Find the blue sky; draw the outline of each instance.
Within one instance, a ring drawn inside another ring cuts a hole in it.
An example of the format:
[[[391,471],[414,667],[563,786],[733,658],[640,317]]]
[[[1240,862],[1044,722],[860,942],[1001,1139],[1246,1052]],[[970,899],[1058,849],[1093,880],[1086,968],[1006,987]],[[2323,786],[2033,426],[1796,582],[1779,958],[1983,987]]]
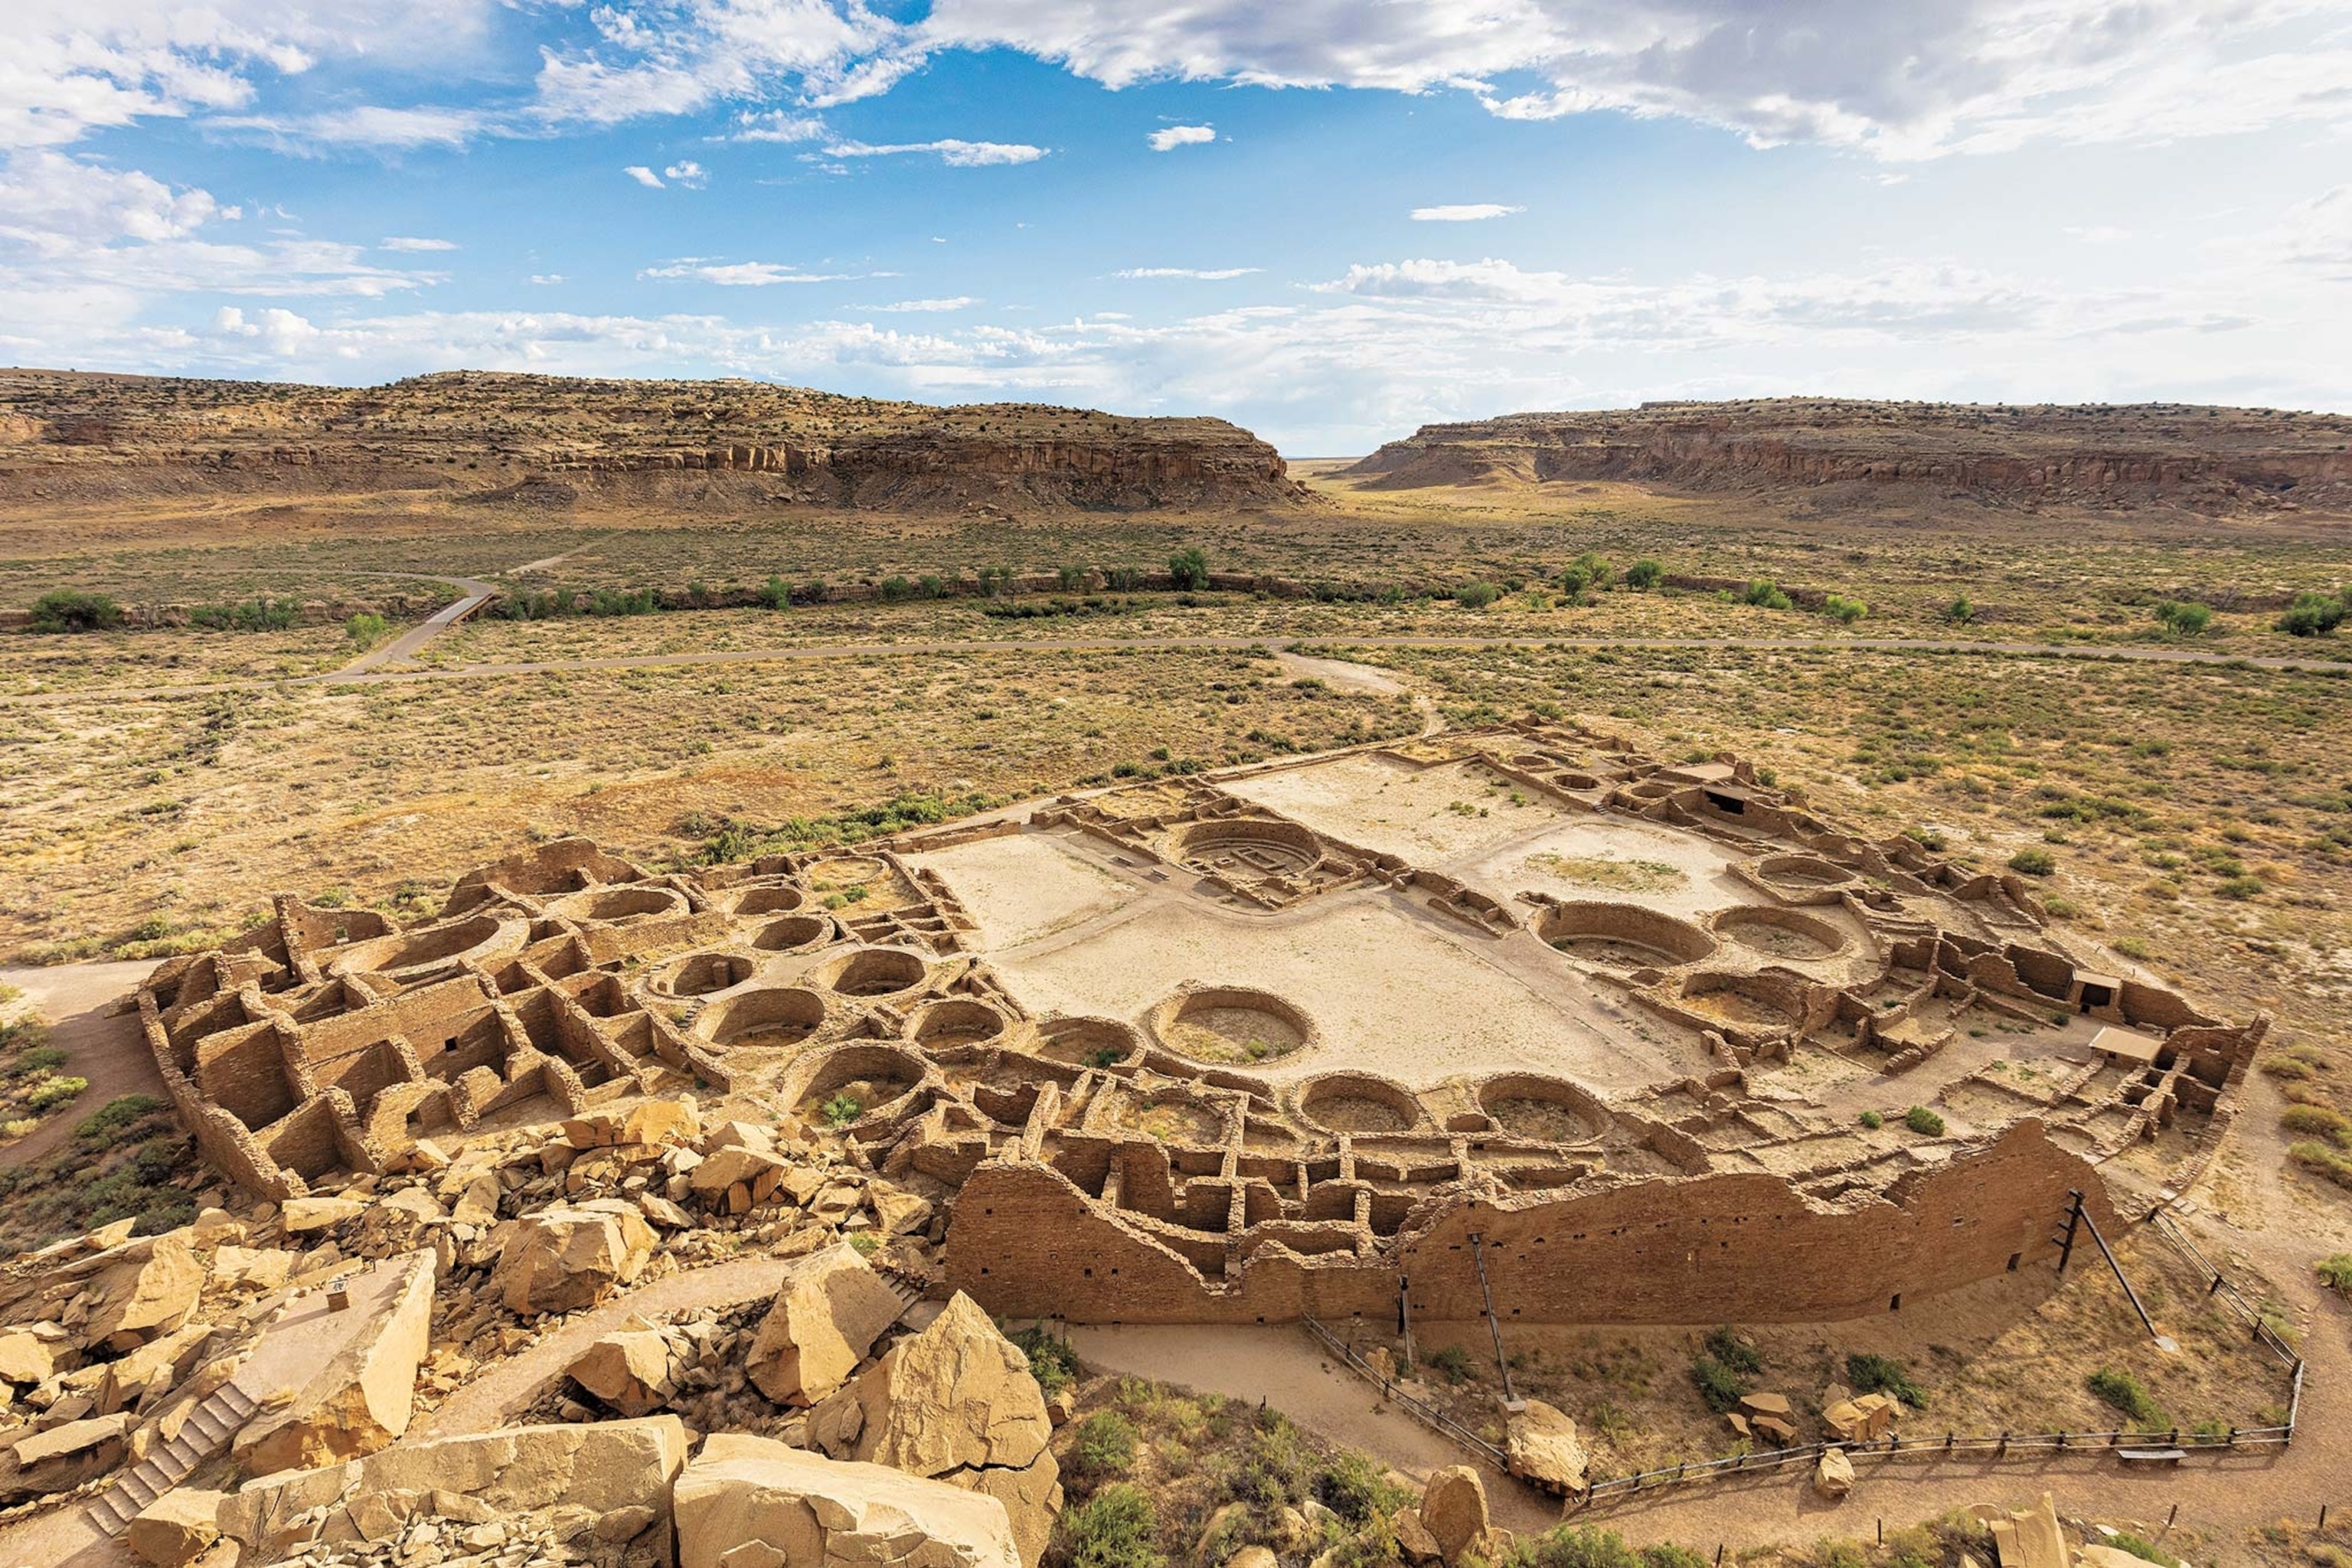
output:
[[[457,366],[645,376],[735,375],[934,402],[1016,398],[1235,418],[1297,456],[1355,453],[1427,420],[1671,397],[1814,394],[1999,401],[2182,399],[2352,408],[2352,0],[1284,0],[914,1],[870,7],[840,0],[13,0],[0,17],[0,362],[358,384]]]

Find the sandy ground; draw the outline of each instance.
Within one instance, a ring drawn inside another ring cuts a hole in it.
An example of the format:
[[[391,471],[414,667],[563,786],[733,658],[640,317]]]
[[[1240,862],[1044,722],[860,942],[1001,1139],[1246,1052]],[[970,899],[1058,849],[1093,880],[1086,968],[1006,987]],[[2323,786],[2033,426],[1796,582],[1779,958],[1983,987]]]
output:
[[[1599,899],[1637,905],[1684,917],[1736,905],[1768,901],[1726,869],[1741,857],[1733,849],[1696,835],[1665,831],[1622,818],[1584,816],[1564,823],[1558,830],[1513,845],[1459,871],[1464,879],[1501,898],[1532,890],[1567,901]]]
[[[1693,1064],[1656,1031],[1646,1040],[1601,1013],[1564,959],[1550,993],[1540,994],[1508,971],[1498,943],[1401,906],[1397,896],[1382,890],[1327,897],[1297,914],[1270,917],[1229,913],[1168,898],[1153,898],[1105,925],[1085,925],[1027,948],[992,951],[989,960],[1018,1000],[1034,1013],[1106,1015],[1139,1021],[1151,1006],[1187,980],[1271,990],[1304,1010],[1321,1028],[1320,1043],[1255,1069],[1282,1080],[1349,1068],[1428,1085],[1458,1075],[1514,1069],[1566,1073],[1601,1088],[1628,1088],[1678,1075]],[[1536,944],[1537,961],[1557,959]]]
[[[1120,909],[1142,894],[1139,886],[1121,880],[1052,836],[1034,833],[973,842],[938,852],[908,858],[910,864],[942,875],[968,911],[979,921],[982,939],[991,946],[1015,946],[1034,942]]]
[[[1564,818],[1562,809],[1522,790],[1500,775],[1473,763],[1449,763],[1423,768],[1371,754],[1357,754],[1317,765],[1223,782],[1229,793],[1291,816],[1314,830],[1364,848],[1394,854],[1424,867],[1444,867]]]
[[[0,1166],[22,1165],[41,1159],[66,1142],[81,1119],[116,1097],[135,1092],[163,1096],[165,1089],[140,1031],[136,1014],[108,1018],[103,1013],[155,967],[152,961],[34,968],[0,968],[0,981],[22,990],[52,1026],[50,1041],[68,1053],[63,1074],[86,1078],[89,1086],[71,1105],[47,1116],[31,1134],[0,1149]]]
[[[1149,1377],[1252,1403],[1270,1405],[1305,1427],[1361,1449],[1417,1483],[1444,1466],[1473,1463],[1469,1455],[1381,1398],[1378,1389],[1323,1354],[1303,1328],[1134,1326],[1118,1328],[1073,1327],[1069,1338],[1085,1365],[1101,1371]],[[1559,1503],[1488,1467],[1482,1467],[1494,1521],[1517,1531],[1540,1531],[1558,1521]]]

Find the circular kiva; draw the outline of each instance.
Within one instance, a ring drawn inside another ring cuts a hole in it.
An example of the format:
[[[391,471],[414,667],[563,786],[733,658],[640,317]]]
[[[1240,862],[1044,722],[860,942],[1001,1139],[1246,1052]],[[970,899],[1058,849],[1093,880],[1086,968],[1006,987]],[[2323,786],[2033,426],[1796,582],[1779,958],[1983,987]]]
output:
[[[824,916],[810,914],[794,914],[767,921],[751,935],[749,944],[761,952],[793,952],[819,946],[833,940],[836,931],[832,921]]]
[[[1584,963],[1614,970],[1664,968],[1697,962],[1713,954],[1718,944],[1706,931],[1688,921],[1639,906],[1603,900],[1586,900],[1553,904],[1536,921],[1536,933],[1551,947]]]
[[[1853,873],[1847,868],[1818,857],[1797,855],[1766,857],[1756,864],[1756,874],[1768,883],[1806,889],[1831,888],[1853,880]]]
[[[1055,1018],[1039,1026],[1038,1055],[1055,1062],[1100,1068],[1126,1063],[1141,1049],[1141,1038],[1132,1026],[1114,1019],[1088,1016]]]
[[[1511,1136],[1560,1144],[1584,1143],[1600,1135],[1611,1122],[1611,1114],[1603,1101],[1580,1086],[1563,1079],[1530,1074],[1507,1074],[1489,1079],[1477,1089],[1477,1102],[1500,1131]]]
[[[551,901],[548,912],[576,920],[589,920],[621,924],[655,916],[686,912],[685,897],[673,889],[645,886],[618,886],[589,889]]]
[[[806,987],[796,986],[749,991],[715,1002],[695,1020],[695,1031],[713,1045],[727,1049],[797,1047],[824,1027],[830,1015],[825,996]]]
[[[788,883],[771,883],[751,886],[741,890],[733,900],[731,912],[740,917],[788,913],[799,910],[805,901],[805,894],[798,888]]]
[[[928,969],[921,956],[902,948],[870,948],[844,955],[822,965],[812,976],[815,982],[842,995],[867,998],[894,996],[919,988],[927,980]]]
[[[995,1008],[982,1002],[969,998],[952,998],[920,1008],[908,1020],[905,1037],[912,1044],[931,1049],[982,1044],[1001,1038],[1007,1026],[1007,1018]]]
[[[1220,1064],[1244,1064],[1268,1061],[1294,1054],[1317,1043],[1318,1033],[1311,1020],[1292,1004],[1271,993],[1250,988],[1213,986],[1184,988],[1155,1006],[1150,1017],[1152,1035],[1171,1052],[1195,1061]]]
[[[803,1121],[839,1129],[849,1126],[895,1104],[921,1085],[929,1068],[924,1058],[910,1050],[886,1044],[851,1043],[823,1051],[798,1064],[787,1074],[781,1088],[794,1114]]]
[[[1120,1084],[1109,1109],[1108,1120],[1123,1130],[1139,1132],[1171,1144],[1205,1145],[1218,1143],[1226,1133],[1226,1112],[1180,1087],[1166,1085],[1144,1093]]]
[[[1773,984],[1769,978],[1717,972],[1700,972],[1685,977],[1678,1002],[1688,1011],[1747,1030],[1777,1031],[1794,1028],[1801,1022],[1801,1011],[1786,986]]]
[[[1312,868],[1323,858],[1323,845],[1314,833],[1294,823],[1262,817],[1238,816],[1208,819],[1185,825],[1174,830],[1171,844],[1178,858],[1202,869],[1216,870],[1232,861],[1261,874],[1296,875]]]
[[[459,959],[482,957],[500,946],[511,925],[514,948],[522,946],[523,923],[503,921],[495,914],[484,913],[404,932],[376,937],[333,950],[327,955],[329,973],[364,972],[394,974],[435,965],[454,966]]]
[[[675,996],[704,995],[729,989],[750,980],[754,965],[751,958],[718,951],[691,954],[667,966],[651,983],[651,988],[660,994]]]
[[[1790,909],[1759,906],[1739,906],[1716,912],[1707,922],[1717,934],[1748,949],[1786,961],[1803,962],[1831,957],[1849,946],[1848,935],[1829,922]]]
[[[1320,1131],[1334,1133],[1391,1133],[1416,1131],[1423,1121],[1423,1110],[1417,1099],[1402,1086],[1383,1079],[1359,1073],[1332,1073],[1307,1080],[1297,1090],[1296,1106],[1301,1119]]]
[[[825,860],[805,868],[810,879],[834,887],[850,887],[888,879],[892,873],[888,863],[878,858],[870,856],[847,856]]]

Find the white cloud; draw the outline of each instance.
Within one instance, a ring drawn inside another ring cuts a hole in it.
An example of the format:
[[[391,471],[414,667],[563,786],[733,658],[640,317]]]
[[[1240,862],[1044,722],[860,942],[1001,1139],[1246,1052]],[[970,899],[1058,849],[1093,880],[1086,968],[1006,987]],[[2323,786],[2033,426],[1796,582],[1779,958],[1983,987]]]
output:
[[[455,242],[439,238],[407,237],[390,237],[380,241],[378,248],[388,251],[415,253],[454,251],[460,247]]]
[[[1027,144],[944,139],[920,142],[888,144],[876,144],[860,142],[835,142],[823,150],[827,157],[841,158],[927,154],[936,155],[947,165],[956,167],[1020,164],[1036,161],[1045,156],[1048,149]]]
[[[889,303],[859,306],[856,308],[882,312],[950,312],[967,309],[981,302],[977,298],[967,296],[945,298],[908,300]]]
[[[1221,268],[1201,268],[1172,267],[1150,267],[1122,269],[1114,275],[1128,279],[1180,279],[1204,280],[1223,280],[1260,272],[1262,268],[1252,267],[1242,267]]]
[[[1464,204],[1433,205],[1411,209],[1411,219],[1419,222],[1464,222],[1493,219],[1518,214],[1525,210],[1524,206],[1496,204]]]
[[[662,171],[662,177],[670,183],[690,189],[699,189],[708,184],[709,174],[699,163],[690,160],[666,165]]]
[[[1216,140],[1216,133],[1212,125],[1178,124],[1153,131],[1147,135],[1147,142],[1153,151],[1162,153],[1170,152],[1180,146],[1210,143]]]
[[[665,189],[664,182],[649,167],[642,165],[625,166],[623,173],[643,186],[653,189]]]
[[[733,130],[729,132],[727,140],[744,142],[795,143],[814,140],[825,135],[827,128],[821,118],[779,110],[740,112],[736,117]]]
[[[529,277],[528,280],[530,285],[537,287],[549,287],[560,285],[566,281],[564,275],[559,274],[533,274]]]
[[[691,279],[726,287],[762,287],[789,284],[812,284],[860,279],[879,274],[814,273],[769,262],[719,263],[684,258],[678,261],[640,270],[640,279]]]

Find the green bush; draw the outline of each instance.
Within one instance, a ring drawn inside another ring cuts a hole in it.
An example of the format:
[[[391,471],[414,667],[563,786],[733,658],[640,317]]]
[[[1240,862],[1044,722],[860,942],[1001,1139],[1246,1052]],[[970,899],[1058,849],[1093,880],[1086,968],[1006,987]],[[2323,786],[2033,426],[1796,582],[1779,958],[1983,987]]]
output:
[[[1945,611],[1945,618],[1953,624],[1965,625],[1973,622],[1977,612],[1967,594],[1961,594],[1953,600]]]
[[[770,610],[783,610],[791,605],[793,596],[791,587],[782,577],[771,574],[757,594],[759,602]]]
[[[1143,585],[1145,574],[1141,569],[1130,566],[1108,568],[1105,574],[1106,586],[1113,592],[1129,593],[1139,590]]]
[[[1501,595],[1501,591],[1496,584],[1482,581],[1473,581],[1464,584],[1456,590],[1454,595],[1457,603],[1466,608],[1482,609],[1495,603]]]
[[[2095,1396],[2144,1427],[2157,1427],[2167,1425],[2166,1415],[2145,1385],[2134,1374],[2101,1367],[2087,1377],[2085,1385]]]
[[[1904,1404],[1916,1408],[1925,1408],[1927,1403],[1926,1394],[1909,1377],[1906,1367],[1899,1362],[1872,1352],[1856,1352],[1848,1354],[1845,1363],[1848,1383],[1858,1394],[1881,1393],[1891,1394]]]
[[[2298,1134],[2325,1136],[2352,1147],[2352,1120],[2329,1108],[2318,1105],[2299,1104],[2291,1106],[2282,1114],[2281,1124],[2288,1131]],[[18,1069],[13,1066],[8,1070],[12,1075]]]
[[[1743,602],[1748,605],[1779,611],[1786,611],[1793,608],[1793,602],[1773,581],[1760,579],[1749,582],[1743,596]]]
[[[63,1048],[53,1046],[38,1045],[24,1050],[0,1068],[0,1074],[9,1078],[19,1078],[49,1072],[65,1064],[68,1055]]]
[[[2352,590],[2346,590],[2333,595],[2309,592],[2299,593],[2276,625],[2279,629],[2298,637],[2314,637],[2330,634],[2352,613]]]
[[[1194,591],[1208,587],[1209,571],[1207,559],[1203,551],[1198,547],[1188,547],[1171,554],[1169,564],[1172,587],[1179,591]]]
[[[903,602],[914,596],[915,589],[910,580],[902,575],[892,575],[882,580],[877,588],[880,597],[885,603],[894,604]]]
[[[190,611],[191,624],[208,629],[252,632],[284,630],[295,626],[300,615],[300,601],[291,596],[277,598],[265,595],[232,605],[197,606]]]
[[[1926,1107],[1915,1105],[1906,1110],[1904,1120],[1906,1127],[1914,1132],[1927,1137],[1942,1136],[1947,1124],[1940,1115]]]
[[[355,646],[363,649],[369,647],[383,637],[388,628],[385,619],[381,616],[367,611],[351,616],[346,621],[344,628],[348,640]]]
[[[2209,606],[2191,601],[2164,600],[2157,605],[2154,612],[2155,619],[2174,637],[2188,637],[2202,635],[2208,628],[2212,613]]]
[[[1137,1453],[1137,1432],[1133,1422],[1117,1410],[1103,1410],[1089,1416],[1077,1432],[1073,1454],[1080,1471],[1092,1476],[1124,1475],[1132,1468]]]
[[[1864,602],[1832,592],[1827,596],[1824,608],[1827,615],[1843,625],[1851,625],[1865,617],[1868,612]]]
[[[1158,1522],[1155,1507],[1150,1496],[1135,1485],[1120,1482],[1104,1488],[1081,1504],[1065,1511],[1060,1521],[1064,1549],[1073,1568],[1160,1568],[1166,1560],[1156,1546]]]
[[[1690,1375],[1703,1400],[1712,1411],[1720,1414],[1732,1410],[1751,1389],[1733,1371],[1710,1355],[1701,1354],[1693,1360]]]
[[[1709,1331],[1703,1343],[1707,1353],[1735,1373],[1745,1376],[1753,1376],[1761,1373],[1764,1367],[1763,1358],[1754,1345],[1727,1325],[1722,1325]]]
[[[2352,1253],[2337,1253],[2319,1261],[2315,1267],[2324,1284],[2339,1292],[2352,1294]]]
[[[2119,1531],[2108,1539],[2108,1544],[2131,1555],[2158,1565],[2162,1568],[2178,1568],[2179,1560],[2132,1531]]]
[[[1627,570],[1624,580],[1628,587],[1640,591],[1648,591],[1658,587],[1663,582],[1665,574],[1662,563],[1651,557],[1635,561]]]
[[[2027,875],[2043,877],[2053,874],[2056,868],[2055,858],[2045,849],[2029,847],[2019,851],[2011,858],[2008,864],[2010,869]]]
[[[37,1115],[45,1113],[72,1100],[88,1089],[88,1079],[80,1077],[58,1077],[47,1079],[37,1086],[27,1097],[26,1106],[28,1111]]]
[[[1461,1346],[1448,1345],[1432,1352],[1427,1358],[1429,1364],[1452,1384],[1458,1385],[1468,1381],[1472,1374],[1472,1363],[1468,1353]]]
[[[1864,1110],[1860,1114],[1859,1121],[1861,1126],[1867,1130],[1876,1131],[1884,1126],[1884,1118],[1881,1113],[1875,1110]]]
[[[1047,1396],[1052,1397],[1075,1380],[1078,1365],[1075,1352],[1066,1342],[1051,1335],[1044,1328],[1033,1326],[1011,1335],[1013,1342],[1026,1354],[1032,1373]]]
[[[1542,1534],[1520,1540],[1496,1568],[1707,1568],[1709,1558],[1682,1546],[1663,1543],[1641,1548],[1632,1547],[1616,1533],[1598,1527],[1560,1525]]]
[[[1411,1494],[1388,1480],[1385,1468],[1361,1453],[1346,1449],[1317,1475],[1311,1486],[1315,1498],[1352,1525],[1362,1525],[1385,1519],[1412,1500]]]
[[[143,1094],[119,1096],[88,1116],[76,1127],[74,1136],[78,1141],[93,1142],[111,1139],[120,1132],[141,1121],[165,1110],[167,1102],[158,1097]]]
[[[42,595],[31,605],[31,625],[34,631],[50,633],[82,632],[120,626],[124,615],[119,604],[109,595],[73,589],[55,589]]]
[[[836,1094],[823,1104],[820,1113],[827,1128],[836,1130],[846,1127],[856,1121],[863,1113],[862,1104],[857,1099],[845,1092]]]

